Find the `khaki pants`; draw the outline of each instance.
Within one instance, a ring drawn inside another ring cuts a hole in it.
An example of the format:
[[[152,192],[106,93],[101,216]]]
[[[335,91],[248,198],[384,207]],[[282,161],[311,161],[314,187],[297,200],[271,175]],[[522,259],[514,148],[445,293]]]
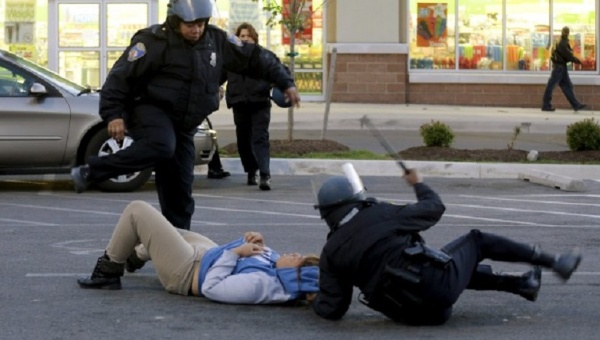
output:
[[[192,281],[192,275],[194,270],[207,250],[218,245],[215,242],[197,233],[175,228],[159,211],[146,202],[140,201],[133,201],[125,209],[115,228],[106,250],[107,254],[112,261],[123,264],[133,251],[137,251],[139,257],[144,260],[151,259],[161,283],[168,292],[184,295],[188,294]]]

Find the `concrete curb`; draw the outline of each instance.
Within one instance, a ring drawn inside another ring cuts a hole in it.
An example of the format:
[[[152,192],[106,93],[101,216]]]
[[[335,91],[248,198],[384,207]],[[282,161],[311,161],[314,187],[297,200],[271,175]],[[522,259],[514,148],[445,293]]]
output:
[[[533,170],[527,173],[521,173],[518,178],[529,182],[547,186],[554,188],[560,189],[564,191],[585,191],[585,187],[583,181],[566,176],[562,176],[542,171]]]
[[[600,165],[573,165],[543,164],[508,163],[483,163],[410,161],[405,162],[410,167],[417,168],[424,177],[431,177],[497,179],[519,179],[521,174],[534,171],[543,171],[559,176],[565,176],[580,180],[600,178]],[[352,163],[360,176],[401,176],[402,174],[395,161],[347,160],[292,159],[283,159],[275,158],[270,161],[272,176],[283,175],[313,175],[322,173],[329,174],[342,174],[342,165],[348,162]],[[239,158],[222,158],[223,167],[233,174],[245,174]],[[204,165],[196,167],[196,175],[206,174],[208,168]]]

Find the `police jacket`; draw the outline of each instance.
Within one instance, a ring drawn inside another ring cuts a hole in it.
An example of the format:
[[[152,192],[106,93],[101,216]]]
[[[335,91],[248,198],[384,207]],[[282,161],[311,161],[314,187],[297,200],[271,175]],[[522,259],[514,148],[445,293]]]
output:
[[[198,125],[211,113],[219,108],[219,86],[224,70],[235,72],[266,80],[282,89],[286,89],[295,85],[287,69],[273,53],[255,44],[244,44],[236,37],[212,25],[207,26],[203,35],[198,42],[191,44],[167,24],[159,25],[154,25],[139,31],[132,37],[130,45],[113,66],[101,90],[100,115],[106,121],[124,117],[134,106],[146,104],[157,106],[166,112],[178,128],[191,129]]]
[[[331,234],[322,251],[319,265],[320,269],[319,294],[312,304],[315,313],[327,319],[340,319],[347,311],[350,305],[354,286],[358,287],[368,300],[386,264],[396,262],[403,250],[417,242],[423,242],[419,232],[426,230],[438,222],[446,209],[439,196],[423,182],[413,186],[417,197],[417,203],[401,206],[382,202],[367,206],[359,211],[356,215]]]
[[[226,101],[228,109],[235,105],[251,103],[256,104],[263,104],[266,106],[271,106],[270,95],[271,84],[265,81],[251,78],[247,76],[228,72],[227,77]]]
[[[562,37],[556,45],[552,52],[551,59],[553,64],[560,65],[565,65],[570,62],[576,63],[580,63],[579,59],[573,55],[573,52],[569,42],[568,38]]]

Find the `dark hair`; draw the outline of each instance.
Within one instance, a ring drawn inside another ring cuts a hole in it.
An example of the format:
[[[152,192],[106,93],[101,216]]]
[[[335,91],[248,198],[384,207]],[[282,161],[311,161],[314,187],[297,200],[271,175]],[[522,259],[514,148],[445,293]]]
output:
[[[258,34],[256,30],[250,23],[245,22],[241,24],[240,24],[236,30],[235,36],[239,37],[240,35],[242,30],[244,29],[248,30],[249,34],[249,36],[253,39],[256,44],[258,44],[259,40],[258,39]]]

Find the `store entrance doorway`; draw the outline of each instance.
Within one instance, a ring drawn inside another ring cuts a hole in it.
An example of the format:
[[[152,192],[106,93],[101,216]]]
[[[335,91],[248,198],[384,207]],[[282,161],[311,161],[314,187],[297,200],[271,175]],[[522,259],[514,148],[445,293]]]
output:
[[[88,86],[93,89],[97,89],[101,87],[111,67],[129,44],[131,38],[136,31],[158,21],[158,0],[49,0],[48,59],[49,68],[77,83]]]

